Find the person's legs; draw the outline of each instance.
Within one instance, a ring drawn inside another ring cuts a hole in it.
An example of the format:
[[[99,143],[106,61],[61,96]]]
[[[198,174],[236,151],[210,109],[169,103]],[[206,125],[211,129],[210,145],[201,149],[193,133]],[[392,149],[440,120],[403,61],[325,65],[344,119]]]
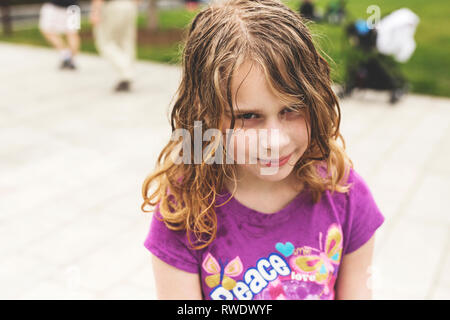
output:
[[[75,67],[71,61],[72,53],[62,35],[66,33],[66,11],[50,3],[45,3],[42,7],[40,12],[39,29],[42,34],[47,41],[55,48],[59,51],[61,58],[62,62],[61,67],[63,69],[67,68],[74,69]]]
[[[100,54],[110,62],[119,73],[120,77],[121,77],[125,68],[124,66],[128,64],[126,55],[125,54],[116,41],[114,32],[111,28],[110,22],[105,21],[102,17],[102,21],[94,28],[94,32],[96,44],[98,50]]]
[[[67,49],[67,45],[64,40],[62,36],[59,34],[43,31],[41,29],[41,32],[45,39],[55,48],[60,51],[66,49]]]
[[[80,46],[80,38],[78,32],[70,32],[65,36],[67,36],[67,40],[70,51],[71,49],[72,55],[73,56],[74,56],[78,54]]]
[[[75,65],[73,63],[72,59],[73,55],[71,50],[67,45],[63,37],[59,34],[41,31],[44,37],[52,46],[58,50],[61,58],[61,64],[60,68],[63,69],[75,69]]]
[[[132,68],[136,57],[136,38],[137,28],[136,24],[137,12],[137,6],[134,1],[125,1],[129,3],[123,5],[123,20],[122,31],[120,35],[119,44],[123,51],[126,57],[126,62],[123,66],[121,73],[123,80],[127,81],[131,81],[133,72]]]
[[[63,55],[63,61],[62,68],[65,69],[69,69],[73,70],[76,69],[75,58],[75,57],[78,53],[79,52],[80,40],[78,33],[69,31],[70,32],[66,32],[68,47],[65,51],[66,53],[64,57]]]
[[[127,1],[114,1],[103,4],[100,23],[94,28],[94,32],[97,48],[101,55],[110,61],[119,73],[119,84],[116,88],[117,91],[127,91],[131,77],[131,65],[134,58],[130,59],[131,45],[131,41],[125,41],[124,38],[134,40],[128,35],[131,33],[130,20],[133,20],[133,25],[135,22],[136,14],[130,14],[130,6]],[[134,56],[134,47],[132,54]],[[125,82],[126,84],[119,85]]]

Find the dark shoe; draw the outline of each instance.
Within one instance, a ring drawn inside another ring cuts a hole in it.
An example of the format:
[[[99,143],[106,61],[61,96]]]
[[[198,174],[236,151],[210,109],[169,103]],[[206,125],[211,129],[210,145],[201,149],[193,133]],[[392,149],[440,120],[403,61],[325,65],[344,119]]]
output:
[[[128,81],[122,81],[118,83],[114,90],[116,92],[129,92],[130,90],[130,82]]]
[[[76,68],[75,64],[73,63],[72,59],[64,59],[60,66],[61,71],[62,70],[66,69],[71,70],[75,70]]]

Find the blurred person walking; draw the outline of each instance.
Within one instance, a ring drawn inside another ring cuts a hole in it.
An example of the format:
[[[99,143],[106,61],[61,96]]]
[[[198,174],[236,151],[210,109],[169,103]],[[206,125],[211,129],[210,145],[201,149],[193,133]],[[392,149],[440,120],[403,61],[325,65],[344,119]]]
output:
[[[318,18],[315,14],[315,8],[314,4],[312,0],[303,0],[300,5],[299,10],[300,15],[304,18],[310,20],[314,21],[318,20]]]
[[[94,36],[96,45],[98,50],[101,55],[111,62],[118,72],[119,76],[118,82],[114,89],[117,92],[126,92],[130,91],[131,82],[133,74],[132,69],[136,53],[136,31],[137,33],[136,21],[138,9],[138,0],[92,0],[92,4],[90,20],[94,27]]]
[[[198,9],[200,0],[185,0],[185,6],[188,11],[194,11]]]
[[[40,9],[39,29],[47,41],[60,52],[62,63],[61,61],[60,69],[68,69],[72,70],[76,69],[74,58],[79,53],[80,42],[80,38],[78,34],[79,24],[74,26],[71,14],[79,14],[80,10],[78,4],[78,0],[47,0]],[[66,35],[67,43],[64,39],[63,35]],[[78,17],[76,21],[79,21],[79,15]]]

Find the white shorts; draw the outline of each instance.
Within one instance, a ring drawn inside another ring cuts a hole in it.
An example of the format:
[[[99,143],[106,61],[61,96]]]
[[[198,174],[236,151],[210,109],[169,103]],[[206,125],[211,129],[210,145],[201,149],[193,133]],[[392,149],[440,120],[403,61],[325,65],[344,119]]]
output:
[[[76,29],[70,28],[69,23],[69,13],[66,7],[60,7],[50,3],[45,3],[40,10],[39,29],[44,32],[61,34],[62,33],[72,33],[77,31]]]

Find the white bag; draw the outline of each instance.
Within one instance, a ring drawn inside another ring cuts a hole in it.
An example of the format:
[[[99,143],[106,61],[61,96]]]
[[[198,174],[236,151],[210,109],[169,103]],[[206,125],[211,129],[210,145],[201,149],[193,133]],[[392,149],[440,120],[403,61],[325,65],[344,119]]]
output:
[[[376,25],[377,35],[376,45],[379,52],[386,55],[393,55],[398,62],[405,62],[410,58],[416,47],[414,36],[417,26],[420,20],[418,16],[409,9],[403,8],[393,12],[384,18]]]

